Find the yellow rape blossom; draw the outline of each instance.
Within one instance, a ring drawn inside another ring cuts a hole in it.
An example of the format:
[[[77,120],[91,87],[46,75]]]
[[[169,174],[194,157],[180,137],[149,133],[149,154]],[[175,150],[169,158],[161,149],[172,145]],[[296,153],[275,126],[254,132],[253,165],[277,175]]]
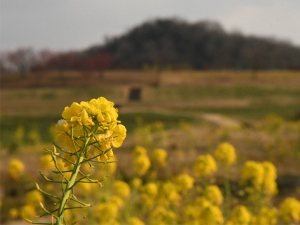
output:
[[[159,189],[159,194],[158,192],[159,198],[158,200],[161,205],[168,206],[171,204],[177,205],[179,202],[181,198],[181,197],[177,191],[176,185],[173,183],[169,181],[162,183]]]
[[[147,151],[144,147],[140,146],[136,146],[133,151],[133,154],[134,156],[145,155],[147,154]]]
[[[243,185],[249,185],[248,190],[251,191],[256,191],[261,192],[265,195],[268,196],[273,196],[273,195],[277,194],[278,190],[277,189],[277,185],[276,181],[277,175],[276,167],[271,163],[266,161],[262,163],[261,162],[251,161],[247,161],[244,166],[242,170],[240,182]]]
[[[183,224],[189,224],[196,225],[200,225],[200,222],[198,218],[199,218],[200,212],[198,208],[192,205],[188,205],[183,208]]]
[[[130,193],[130,187],[126,182],[119,180],[118,180],[114,182],[113,186],[114,194],[119,197],[123,199],[125,199],[129,197]]]
[[[223,196],[221,192],[221,191],[218,186],[214,185],[210,185],[206,187],[204,191],[204,196],[212,203],[218,206],[220,206],[223,202]]]
[[[154,197],[157,195],[158,191],[158,187],[156,183],[152,182],[146,184],[142,186],[141,185],[140,192],[148,195]]]
[[[299,222],[300,220],[300,203],[297,199],[289,197],[290,198],[287,198],[280,204],[279,209],[279,213],[282,218],[286,223]]]
[[[204,209],[210,205],[211,205],[211,204],[208,199],[202,196],[203,197],[197,197],[195,200],[195,205],[199,211],[203,210]]]
[[[110,199],[110,203],[111,202],[117,205],[119,209],[123,208],[124,204],[124,200],[120,197],[115,195],[116,196],[112,196]]]
[[[112,202],[103,202],[105,203],[100,203],[94,206],[94,214],[97,219],[97,224],[113,224],[116,220],[118,213],[118,205]]]
[[[152,211],[149,220],[149,224],[151,225],[168,224],[176,224],[177,218],[177,216],[173,211],[169,210],[162,206],[158,206]]]
[[[269,225],[273,225],[277,224],[278,212],[276,208],[271,208],[263,207],[258,214],[253,217],[251,224],[254,225],[264,225],[268,224]]]
[[[180,192],[178,193],[182,193],[184,194],[189,190],[193,188],[194,183],[194,179],[190,176],[187,174],[186,173],[178,175],[175,179],[176,186],[178,191]]]
[[[17,159],[12,159],[14,160],[11,160],[8,166],[8,171],[10,176],[14,179],[18,179],[23,172],[24,170],[24,165],[21,161]]]
[[[277,177],[277,172],[276,167],[271,163],[266,161],[262,163],[264,170],[264,180],[262,189],[266,195],[272,196],[278,193],[277,185],[276,181]]]
[[[27,219],[31,219],[30,220],[34,218],[36,216],[36,212],[34,206],[30,205],[26,205],[20,208],[20,214],[21,218]]]
[[[131,181],[131,185],[133,189],[138,189],[142,184],[142,180],[139,178],[135,178]]]
[[[165,167],[166,166],[166,162],[167,154],[166,150],[159,148],[155,149],[154,149],[151,155],[151,158],[154,164],[156,164],[161,167]]]
[[[251,161],[247,161],[244,165],[242,170],[240,182],[242,184],[247,184],[248,181],[249,183],[255,187],[259,187],[262,183],[264,178],[264,169],[261,163],[259,162]]]
[[[230,220],[225,224],[232,225],[237,225],[235,224],[244,225],[249,225],[251,221],[252,217],[251,213],[248,210],[245,206],[241,205],[234,207],[231,213],[231,215]]]
[[[26,201],[27,205],[32,205],[30,206],[36,207],[40,205],[41,204],[39,203],[44,201],[44,198],[40,191],[36,190],[32,190],[32,191],[27,192],[25,196]]]
[[[137,217],[131,217],[129,220],[129,225],[145,225],[145,223]]]
[[[199,220],[200,224],[211,225],[219,225],[223,224],[224,220],[222,213],[219,207],[214,205],[209,205],[206,207],[201,211]]]
[[[134,169],[136,173],[140,176],[142,176],[146,174],[149,169],[151,165],[149,157],[145,154],[146,155],[142,155],[134,156],[133,163]]]
[[[205,155],[202,155],[198,157],[195,164],[194,163],[194,168],[193,168],[195,176],[198,177],[207,176],[217,171],[217,166],[215,161],[213,157],[209,154]]]
[[[222,165],[227,166],[231,166],[236,161],[236,157],[235,148],[230,144],[225,142],[225,143],[220,144],[217,148],[214,155],[216,160],[220,162]]]
[[[68,166],[77,160],[77,156],[84,144],[82,140],[92,128],[95,134],[93,138],[92,150],[85,152],[85,156],[87,159],[98,156],[98,160],[105,161],[110,160],[113,155],[112,146],[117,148],[121,146],[126,136],[126,129],[117,119],[118,115],[117,110],[114,106],[114,103],[109,101],[103,97],[98,98],[90,100],[92,101],[79,103],[73,102],[70,106],[66,106],[62,114],[63,119],[58,121],[57,125],[55,127],[55,137],[56,141],[65,151],[65,158],[71,162],[66,161],[64,166]]]
[[[17,219],[19,216],[19,210],[17,208],[13,208],[9,210],[9,217],[12,219]]]
[[[54,168],[54,163],[50,154],[46,154],[48,155],[43,155],[40,159],[40,167],[41,169],[49,171]]]

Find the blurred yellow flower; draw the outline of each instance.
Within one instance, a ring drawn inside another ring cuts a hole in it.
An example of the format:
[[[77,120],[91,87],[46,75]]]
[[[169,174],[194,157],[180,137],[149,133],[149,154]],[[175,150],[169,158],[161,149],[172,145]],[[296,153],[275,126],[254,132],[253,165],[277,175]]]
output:
[[[289,198],[284,199],[284,201],[280,204],[279,209],[279,213],[282,218],[283,218],[284,222],[288,223],[299,222],[300,220],[300,203],[297,199],[289,197]]]
[[[45,155],[43,155],[40,159],[40,168],[44,170],[49,171],[53,169],[54,169],[54,163],[52,159],[52,156],[49,154]]]
[[[188,205],[183,208],[183,224],[187,224],[200,225],[199,216],[200,216],[200,212],[198,208],[192,205]]]
[[[162,206],[158,206],[151,212],[149,220],[149,224],[151,225],[168,224],[176,224],[177,219],[177,215],[172,211]]]
[[[264,178],[264,169],[261,163],[259,162],[251,161],[247,161],[244,165],[242,171],[240,181],[241,184],[247,184],[248,182],[255,187],[259,187],[262,183]]]
[[[199,217],[200,224],[211,225],[219,225],[223,224],[224,220],[222,213],[219,207],[214,205],[209,205],[203,209],[202,210],[200,214],[200,219]]]
[[[147,155],[145,154],[141,154],[143,155],[134,155],[133,164],[134,167],[134,171],[140,176],[141,176],[145,175],[148,171],[151,165],[150,161]]]
[[[151,209],[155,204],[156,206],[156,201],[154,197],[145,193],[141,193],[139,196],[139,201],[142,207],[146,209]]]
[[[265,195],[270,196],[277,194],[278,190],[276,181],[277,177],[277,173],[276,168],[272,163],[266,161],[262,163],[261,162],[251,161],[247,161],[243,167],[241,175],[240,182],[243,185],[249,185],[248,190],[261,192]]]
[[[176,185],[172,182],[168,181],[163,183],[162,183],[159,189],[158,196],[159,196],[158,201],[161,205],[165,206],[169,206],[171,204],[177,205],[179,202],[181,198],[181,197],[177,191]]]
[[[265,194],[270,196],[274,195],[278,193],[277,185],[276,181],[277,177],[277,172],[276,167],[271,163],[266,161],[262,163],[264,170],[264,178],[263,185],[262,189]]]
[[[197,197],[195,200],[195,205],[199,211],[199,212],[204,209],[210,205],[211,205],[211,203],[207,198],[202,196],[203,197]]]
[[[84,183],[78,183],[76,186],[76,188],[79,194],[82,195],[86,194],[92,191],[93,189],[93,188],[97,187],[96,184]]]
[[[30,191],[25,194],[26,204],[29,205],[34,206],[32,207],[37,207],[41,204],[39,203],[44,201],[44,198],[40,191],[36,190],[31,190],[33,191]]]
[[[34,218],[36,215],[36,213],[35,208],[31,205],[26,205],[20,208],[20,214],[21,218],[27,219],[31,219],[30,220]]]
[[[205,155],[202,155],[198,157],[195,164],[194,163],[194,168],[193,168],[195,176],[198,177],[207,176],[217,171],[217,166],[215,161],[213,157],[209,154]]]
[[[113,187],[114,194],[119,197],[123,199],[125,199],[129,197],[130,193],[130,187],[126,182],[119,180],[118,180],[114,182]]]
[[[231,212],[231,216],[229,222],[228,220],[228,224],[229,224],[236,225],[234,224],[243,225],[249,225],[251,221],[252,217],[251,213],[248,210],[245,206],[241,205],[234,207]]]
[[[129,225],[143,225],[146,224],[137,217],[131,217],[129,220]]]
[[[153,163],[159,166],[164,167],[166,166],[166,162],[167,154],[166,150],[159,148],[152,150],[151,158],[153,162]]]
[[[118,205],[112,202],[103,202],[105,203],[100,203],[94,206],[94,214],[97,220],[97,224],[111,224],[115,222],[118,215]]]
[[[178,175],[175,179],[176,187],[179,192],[179,193],[183,193],[183,194],[187,192],[189,190],[193,188],[194,183],[194,179],[192,177],[185,173]]]
[[[220,206],[223,202],[223,196],[221,192],[221,191],[218,186],[214,185],[210,185],[206,187],[203,194],[204,194],[205,197],[212,203],[218,206]]]
[[[133,189],[138,189],[142,184],[142,180],[139,178],[135,178],[131,181],[131,185]]]
[[[254,216],[251,222],[252,225],[264,225],[268,224],[269,225],[273,225],[277,224],[278,213],[277,209],[273,207],[271,208],[263,207],[258,214]]]
[[[111,202],[117,205],[120,210],[124,205],[124,202],[122,198],[118,196],[114,195],[116,196],[112,196],[110,200],[110,202]]]
[[[13,208],[9,210],[9,217],[12,219],[17,219],[19,216],[19,210],[17,208]]]
[[[17,159],[12,159],[14,160],[11,160],[8,166],[8,171],[10,176],[14,179],[18,179],[23,172],[24,170],[24,165],[21,161]]]
[[[35,130],[30,130],[28,133],[28,138],[30,143],[33,144],[38,144],[40,141],[40,137],[39,133]]]
[[[214,155],[215,155],[216,160],[220,162],[222,165],[227,166],[231,166],[236,161],[236,157],[235,148],[230,144],[225,142],[225,143],[220,144],[217,148]]]
[[[140,192],[146,194],[153,197],[151,198],[153,198],[157,195],[158,191],[158,187],[156,183],[152,182],[146,184],[142,186],[141,185]]]
[[[133,151],[133,154],[134,156],[145,155],[147,154],[147,151],[144,147],[140,146],[136,146]]]

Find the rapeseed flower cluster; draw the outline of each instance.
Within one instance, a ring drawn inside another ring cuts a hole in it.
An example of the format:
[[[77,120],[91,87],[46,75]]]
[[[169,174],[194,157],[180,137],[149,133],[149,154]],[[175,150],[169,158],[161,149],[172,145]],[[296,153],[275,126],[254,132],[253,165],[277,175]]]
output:
[[[238,225],[236,224],[243,225],[249,225],[251,221],[252,217],[252,215],[250,211],[248,210],[246,206],[242,205],[238,205],[232,209],[231,214],[230,220],[225,224],[228,225]]]
[[[117,196],[123,199],[125,199],[129,197],[130,193],[130,187],[127,183],[123,181],[118,180],[116,181],[115,181],[113,185],[113,189],[115,196]]]
[[[234,147],[230,144],[226,142],[221,144],[220,144],[215,151],[214,155],[216,160],[221,163],[221,165],[225,166],[229,166],[233,165],[236,161],[236,155]]]
[[[102,225],[110,224],[115,225],[120,224],[116,221],[118,214],[118,205],[112,202],[102,202],[104,203],[100,203],[94,206],[94,217],[96,218],[97,222],[97,224]]]
[[[184,173],[182,174],[181,174],[176,177],[174,182],[175,182],[177,189],[179,193],[183,194],[187,193],[190,189],[192,189],[194,185],[194,178],[187,174],[188,173]]]
[[[140,176],[142,176],[146,174],[149,169],[151,165],[151,164],[150,160],[147,154],[147,150],[144,148],[140,146],[136,146],[133,152],[134,159],[133,157],[133,165],[135,173],[136,173]]]
[[[166,165],[167,152],[163,149],[159,148],[155,149],[152,152],[151,158],[153,163],[154,164],[158,165],[160,167],[165,167]]]
[[[278,191],[277,186],[276,180],[277,178],[277,174],[276,167],[270,162],[264,161],[266,162],[247,161],[244,166],[242,170],[240,181],[241,185],[245,185],[248,187],[247,190],[251,195],[252,192],[252,194],[256,192],[262,193],[263,195],[270,196],[276,195]]]
[[[256,225],[263,225],[267,224],[269,225],[273,225],[277,224],[278,220],[278,210],[274,207],[268,208],[270,207],[263,207],[258,213],[258,214],[253,216],[251,224]]]
[[[223,202],[223,195],[221,191],[217,185],[208,185],[205,189],[203,194],[210,202],[218,206],[220,206]]]
[[[89,133],[93,132],[94,134],[86,151],[84,154],[86,159],[96,158],[100,161],[107,161],[113,157],[112,146],[117,148],[121,146],[126,136],[126,129],[124,125],[122,125],[118,119],[118,112],[116,108],[114,108],[114,103],[109,101],[103,97],[99,98],[90,100],[89,102],[83,101],[80,103],[73,102],[72,105],[65,108],[62,114],[63,119],[58,121],[55,127],[55,139],[60,146],[65,150],[65,166],[72,165],[77,160],[78,156],[81,152],[84,145],[85,139]]]
[[[195,176],[198,177],[205,177],[210,175],[217,171],[217,165],[215,159],[209,154],[205,155],[202,155],[198,157],[194,165],[194,168],[193,168]]]
[[[8,166],[8,170],[9,174],[12,178],[16,180],[20,178],[20,177],[24,171],[25,168],[23,163],[19,160],[18,159],[15,159],[11,160]]]
[[[279,213],[285,223],[292,223],[296,222],[296,223],[300,221],[300,201],[294,198],[288,197],[280,204],[279,209]]]

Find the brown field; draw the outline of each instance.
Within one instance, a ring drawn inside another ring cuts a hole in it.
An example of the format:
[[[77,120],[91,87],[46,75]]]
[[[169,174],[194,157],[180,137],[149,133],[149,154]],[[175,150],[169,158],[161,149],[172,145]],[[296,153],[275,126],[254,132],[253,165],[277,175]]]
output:
[[[179,85],[195,85],[200,86],[223,85],[270,85],[296,87],[300,85],[300,71],[163,71],[159,72],[151,71],[115,71],[91,72],[65,71],[55,71],[49,72],[31,73],[22,78],[18,74],[1,75],[1,89],[12,88],[35,88],[46,87],[50,88],[57,87],[95,87],[111,85]]]

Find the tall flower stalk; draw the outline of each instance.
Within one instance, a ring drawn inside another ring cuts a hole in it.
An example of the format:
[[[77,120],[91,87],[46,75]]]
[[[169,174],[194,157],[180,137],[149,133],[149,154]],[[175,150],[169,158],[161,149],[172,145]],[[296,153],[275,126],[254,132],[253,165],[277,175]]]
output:
[[[229,177],[230,168],[236,161],[236,157],[235,148],[230,144],[225,142],[225,143],[220,144],[215,151],[215,156],[216,160],[220,163],[221,167],[224,171],[224,177],[225,197],[225,209],[224,209],[226,221],[227,220],[229,219],[230,210],[231,206],[231,189]]]
[[[114,163],[113,152],[113,147],[117,148],[121,146],[126,136],[126,128],[117,120],[118,114],[117,110],[114,106],[114,103],[109,101],[103,97],[87,102],[75,103],[65,108],[62,114],[63,119],[58,121],[55,127],[55,136],[56,142],[53,149],[46,149],[47,153],[51,155],[55,169],[52,173],[60,175],[60,178],[53,179],[48,177],[40,171],[41,176],[49,182],[56,183],[61,185],[62,193],[60,197],[49,193],[43,190],[37,185],[37,189],[49,197],[55,200],[56,208],[51,211],[47,210],[41,202],[41,206],[45,213],[41,216],[50,215],[53,220],[49,223],[34,222],[29,220],[26,220],[33,224],[50,224],[63,225],[67,224],[65,217],[65,211],[73,209],[91,207],[91,204],[85,203],[77,199],[74,191],[77,184],[82,183],[96,183],[101,184],[105,177],[100,180],[96,180],[92,178],[92,173],[88,174],[83,172],[82,167],[88,167],[94,170],[94,165],[98,163]],[[64,167],[60,166],[59,161],[63,161]]]

